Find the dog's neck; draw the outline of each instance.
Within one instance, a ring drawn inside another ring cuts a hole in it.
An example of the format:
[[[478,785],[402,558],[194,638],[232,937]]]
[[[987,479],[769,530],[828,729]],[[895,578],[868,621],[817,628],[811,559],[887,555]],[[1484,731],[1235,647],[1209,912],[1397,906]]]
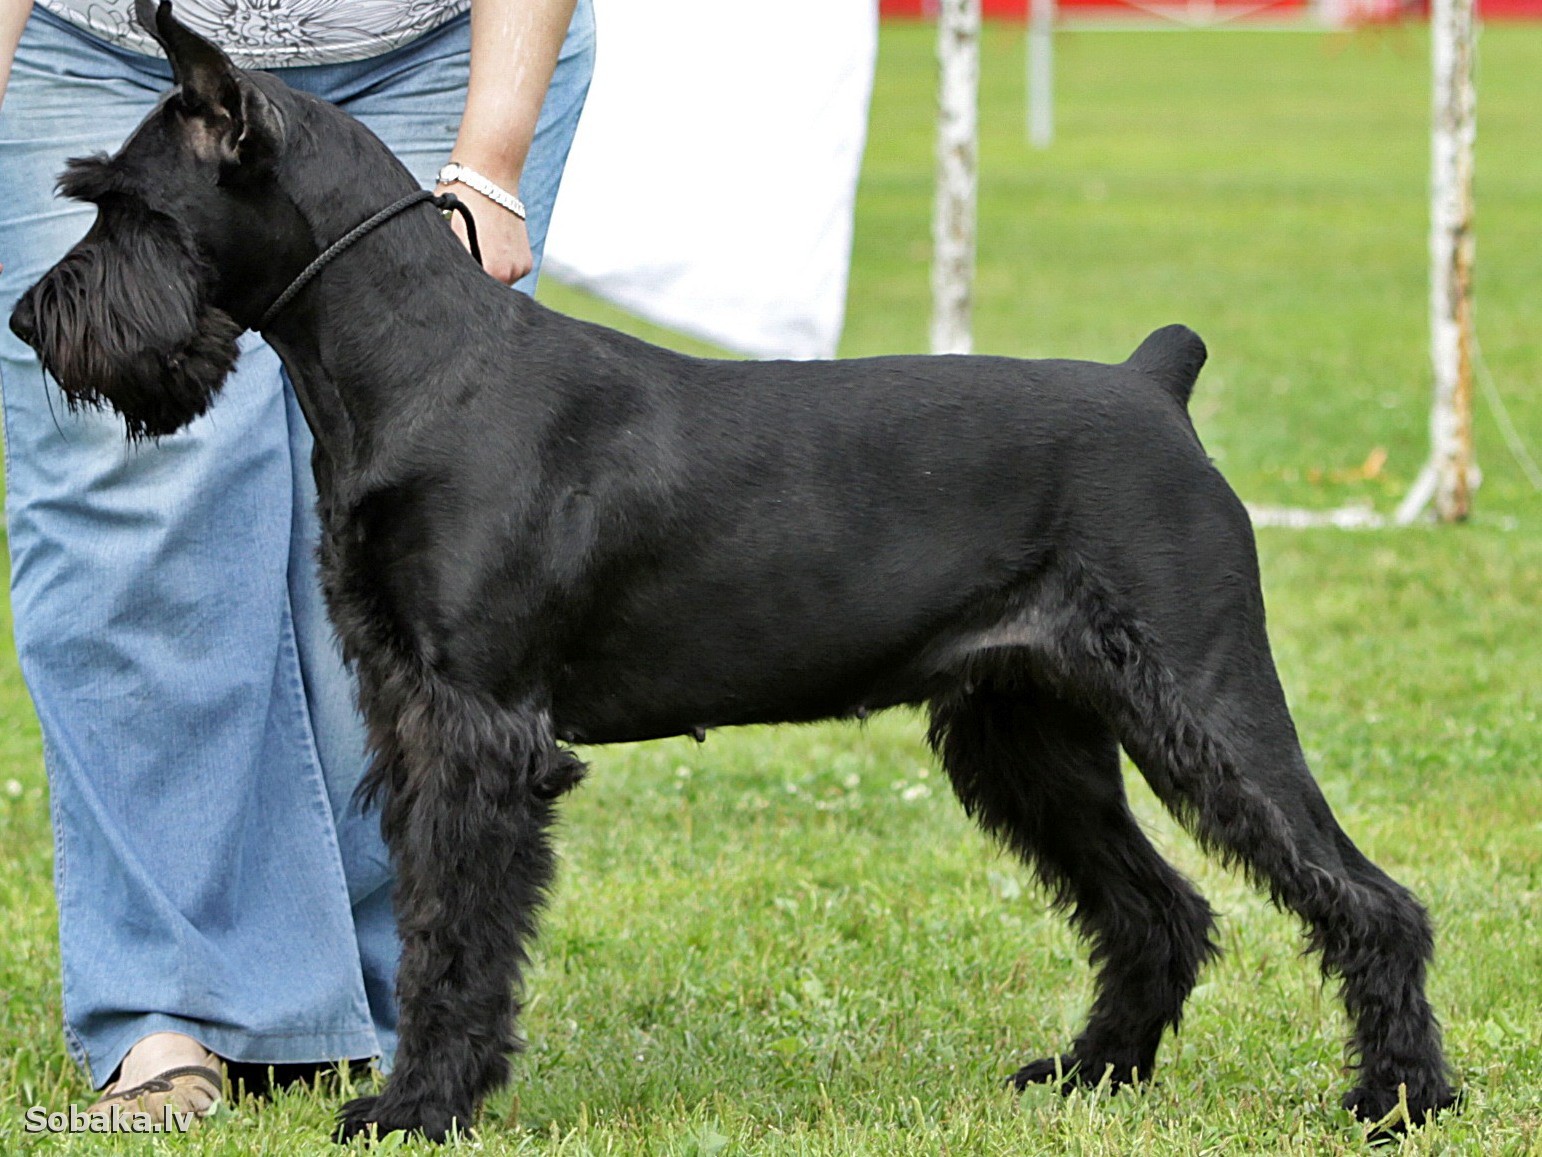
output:
[[[283,359],[325,464],[318,457],[318,485],[326,484],[321,472],[355,477],[369,465],[385,425],[405,422],[454,384],[458,374],[444,352],[474,343],[446,341],[446,335],[491,326],[516,331],[529,300],[506,289],[480,271],[438,212],[425,202],[384,223],[333,260],[271,323],[263,335]],[[310,227],[318,253],[376,211],[417,187],[408,174],[372,136],[366,142],[382,154],[367,166],[377,179],[347,188],[312,189],[299,184],[285,188]],[[381,171],[396,179],[378,180]]]

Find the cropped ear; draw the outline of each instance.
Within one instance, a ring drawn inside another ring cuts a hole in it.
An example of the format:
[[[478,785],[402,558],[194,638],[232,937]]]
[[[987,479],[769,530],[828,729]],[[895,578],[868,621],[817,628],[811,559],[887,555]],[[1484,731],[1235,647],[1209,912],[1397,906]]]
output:
[[[248,75],[238,72],[237,83],[239,98],[237,122],[239,130],[234,143],[232,160],[244,171],[264,170],[270,167],[282,151],[285,139],[285,121],[276,106]]]
[[[222,108],[233,95],[235,67],[219,48],[190,30],[173,16],[171,0],[136,0],[135,11],[138,22],[160,45],[166,54],[176,80],[188,101]]]
[[[171,0],[135,0],[137,21],[164,49],[180,89],[185,111],[203,121],[209,131],[200,134],[196,143],[202,156],[208,154],[220,163],[224,179],[268,167],[281,150],[284,137],[284,120],[267,95],[215,45],[188,28],[173,16]]]

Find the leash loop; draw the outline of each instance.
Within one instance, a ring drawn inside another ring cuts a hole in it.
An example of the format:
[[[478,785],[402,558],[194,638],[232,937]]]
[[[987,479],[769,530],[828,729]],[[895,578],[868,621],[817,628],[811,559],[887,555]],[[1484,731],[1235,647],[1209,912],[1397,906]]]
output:
[[[433,196],[433,204],[445,214],[447,221],[452,212],[459,212],[466,227],[468,244],[471,254],[478,264],[482,266],[482,258],[479,244],[475,219],[471,209],[451,191]]]
[[[265,330],[276,316],[334,259],[377,227],[417,204],[430,202],[447,215],[459,211],[466,226],[469,248],[474,259],[481,265],[481,256],[474,219],[470,209],[452,193],[435,194],[426,190],[418,190],[381,209],[332,243],[300,273],[268,308],[258,322],[257,331]]]

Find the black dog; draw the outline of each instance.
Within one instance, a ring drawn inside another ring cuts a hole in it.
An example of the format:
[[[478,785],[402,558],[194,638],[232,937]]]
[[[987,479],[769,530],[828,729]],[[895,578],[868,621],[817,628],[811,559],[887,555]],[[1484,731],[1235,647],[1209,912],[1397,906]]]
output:
[[[379,796],[399,878],[401,1037],[397,1068],[380,1094],[346,1106],[339,1135],[403,1128],[442,1138],[508,1076],[519,975],[553,869],[548,833],[556,800],[584,770],[562,742],[601,744],[756,722],[850,717],[898,704],[929,704],[932,740],[967,811],[1030,863],[1090,940],[1099,983],[1089,1023],[1064,1056],[1031,1062],[1012,1079],[1086,1085],[1144,1079],[1214,946],[1210,907],[1146,840],[1124,801],[1119,746],[1199,839],[1300,915],[1349,1009],[1358,1082],[1344,1103],[1364,1120],[1392,1114],[1402,1089],[1414,1123],[1452,1102],[1435,1021],[1423,991],[1432,933],[1422,906],[1363,856],[1335,822],[1304,761],[1270,656],[1249,517],[1200,447],[1185,407],[1206,350],[1184,327],[1158,330],[1124,364],[910,356],[822,364],[693,360],[551,312],[485,277],[436,215],[412,199],[414,180],[369,132],[330,106],[247,71],[143,0],[140,16],[167,51],[179,81],[116,156],[72,161],[60,188],[99,207],[95,227],[19,304],[11,321],[76,405],[111,405],[135,436],[168,436],[208,408],[236,357],[237,334],[258,325],[287,365],[315,436],[324,580],[332,618],[357,671],[374,754],[366,789]],[[324,249],[331,260],[311,282],[273,306]]]

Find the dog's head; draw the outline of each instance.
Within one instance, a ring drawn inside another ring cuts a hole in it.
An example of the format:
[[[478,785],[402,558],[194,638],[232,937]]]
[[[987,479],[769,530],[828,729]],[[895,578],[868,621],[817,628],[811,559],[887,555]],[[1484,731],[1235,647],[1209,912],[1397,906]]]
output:
[[[13,332],[34,348],[73,406],[110,407],[121,415],[131,437],[155,437],[176,431],[206,411],[235,362],[238,338],[315,252],[308,227],[276,180],[293,94],[273,78],[236,69],[218,48],[176,21],[169,1],[137,0],[138,18],[166,51],[177,83],[115,155],[71,160],[58,183],[61,193],[97,206],[97,219],[85,237],[20,299],[9,321]]]

